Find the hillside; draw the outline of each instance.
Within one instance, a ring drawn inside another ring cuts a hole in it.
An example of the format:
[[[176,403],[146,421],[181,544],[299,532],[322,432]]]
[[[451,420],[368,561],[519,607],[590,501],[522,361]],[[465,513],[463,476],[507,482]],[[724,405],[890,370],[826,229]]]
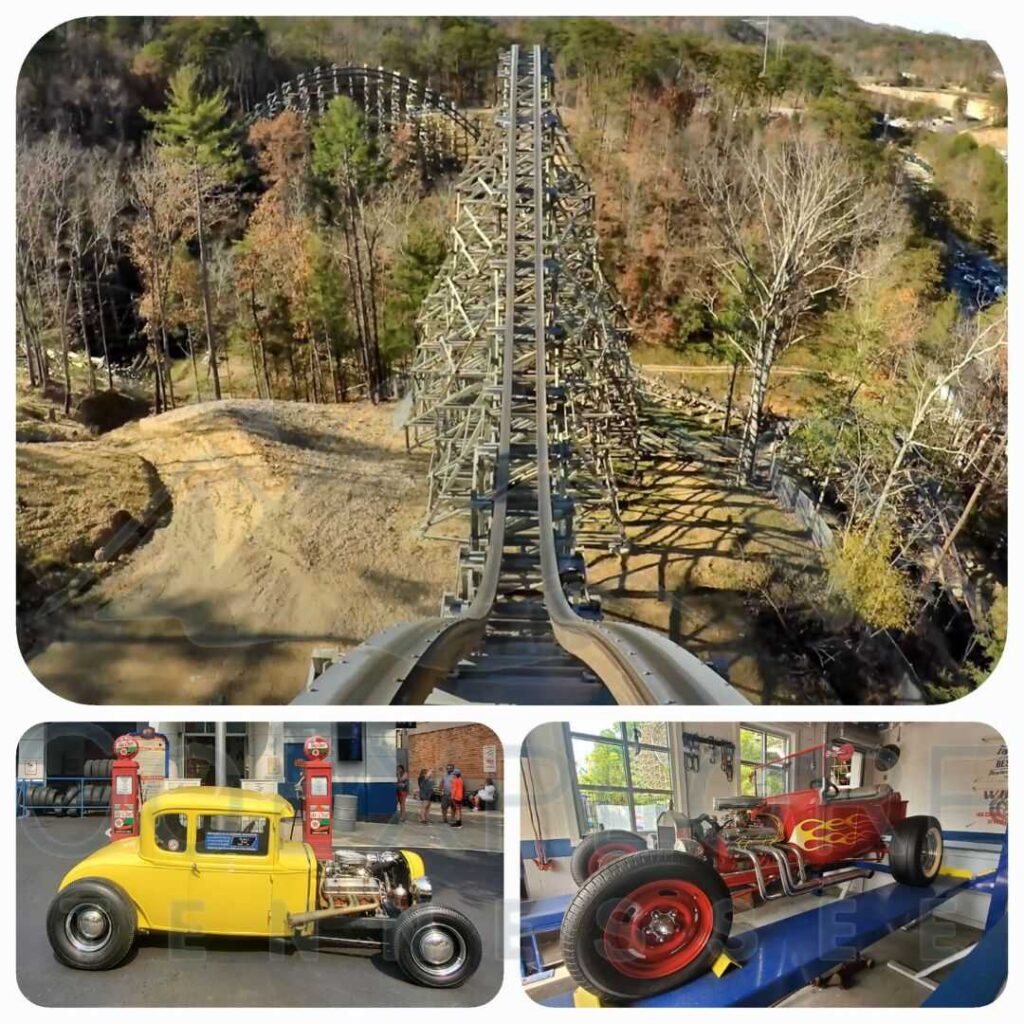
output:
[[[896,78],[901,72],[915,77],[921,85],[936,87],[956,85],[987,90],[994,72],[1002,72],[1001,64],[988,42],[959,38],[940,33],[925,33],[893,25],[871,23],[855,17],[837,16],[772,16],[769,31],[770,49],[777,52],[789,44],[807,44],[833,59],[855,77]],[[625,26],[636,25],[678,32],[689,32],[722,42],[734,42],[764,47],[765,26],[764,17],[719,17],[663,17],[613,19]]]
[[[405,454],[403,433],[394,429],[395,408],[362,404],[322,407],[293,403],[232,400],[186,407],[140,421],[91,441],[18,445],[19,467],[44,458],[49,479],[19,471],[19,503],[39,506],[45,493],[51,520],[35,525],[49,536],[51,563],[59,557],[56,524],[68,515],[72,494],[53,490],[66,476],[77,476],[76,501],[90,500],[98,516],[105,505],[133,508],[132,479],[115,475],[114,465],[147,465],[158,478],[165,513],[160,523],[93,588],[64,608],[28,614],[24,625],[32,640],[29,667],[43,683],[61,695],[77,701],[134,703],[287,702],[303,687],[313,649],[321,644],[349,648],[394,622],[435,614],[443,587],[451,582],[453,555],[448,545],[420,540],[418,528],[425,504],[425,459]]]

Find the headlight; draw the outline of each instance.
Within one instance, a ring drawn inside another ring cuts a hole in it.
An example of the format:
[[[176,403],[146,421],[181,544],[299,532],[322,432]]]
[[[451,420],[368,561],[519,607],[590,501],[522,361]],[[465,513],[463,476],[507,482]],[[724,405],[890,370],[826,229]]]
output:
[[[433,891],[431,882],[426,876],[422,876],[412,882],[412,890],[414,897],[414,901],[418,903],[423,902],[429,902],[432,898]]]

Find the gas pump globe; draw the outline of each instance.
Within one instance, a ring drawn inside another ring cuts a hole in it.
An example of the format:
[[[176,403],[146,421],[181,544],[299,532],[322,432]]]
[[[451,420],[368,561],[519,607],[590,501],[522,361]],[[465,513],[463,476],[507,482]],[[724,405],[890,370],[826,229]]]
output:
[[[123,838],[139,835],[139,815],[140,799],[139,766],[135,759],[140,748],[136,737],[126,733],[115,740],[113,746],[115,757],[111,770],[110,837],[112,841]]]
[[[299,763],[303,773],[303,840],[310,844],[319,860],[329,860],[332,855],[332,786],[333,764],[327,758],[330,751],[330,744],[323,736],[315,735],[306,739],[304,746],[305,760]]]

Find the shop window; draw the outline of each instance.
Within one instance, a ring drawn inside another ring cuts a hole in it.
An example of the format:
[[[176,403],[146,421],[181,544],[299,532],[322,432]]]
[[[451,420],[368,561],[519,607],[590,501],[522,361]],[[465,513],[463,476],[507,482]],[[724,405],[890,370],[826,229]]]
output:
[[[622,722],[598,731],[588,726],[568,726],[568,742],[574,760],[579,823],[582,835],[602,829],[616,828],[642,832],[655,831],[658,816],[672,805],[672,772],[667,726],[663,723],[642,723]]]
[[[333,753],[335,761],[361,761],[363,757],[362,746],[362,723],[336,723],[336,740]]]
[[[790,741],[787,735],[755,727],[741,726],[740,731],[740,773],[741,793],[745,795],[768,796],[781,794],[789,789],[789,764],[787,760],[790,750]]]

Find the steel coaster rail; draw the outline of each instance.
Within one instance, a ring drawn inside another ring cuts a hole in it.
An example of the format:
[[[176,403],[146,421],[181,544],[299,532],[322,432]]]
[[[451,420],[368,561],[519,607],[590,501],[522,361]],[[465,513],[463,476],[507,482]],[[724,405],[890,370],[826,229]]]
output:
[[[554,646],[580,662],[580,672],[592,671],[619,704],[685,703],[704,704],[748,703],[737,691],[691,653],[651,630],[629,624],[585,621],[573,608],[564,592],[555,540],[547,409],[546,222],[545,140],[546,119],[542,49],[532,48],[532,111],[519,110],[520,48],[510,49],[505,170],[506,257],[500,418],[489,531],[484,565],[468,608],[456,619],[439,617],[392,627],[344,655],[320,676],[309,680],[307,691],[294,701],[300,704],[349,703],[421,703],[428,700],[465,657],[486,647],[488,626],[498,598],[506,538],[514,387],[516,291],[517,151],[519,126],[528,117],[532,131],[533,254],[536,466],[536,493],[541,595]]]
[[[703,704],[748,703],[736,690],[692,654],[651,630],[626,624],[586,622],[571,608],[562,587],[555,548],[547,428],[546,276],[544,242],[544,123],[542,97],[542,49],[534,46],[534,78],[535,231],[537,242],[535,257],[536,317],[535,322],[538,492],[544,601],[559,644],[594,670],[620,704],[645,703],[696,703]]]
[[[466,613],[455,619],[438,617],[392,627],[349,653],[319,678],[310,680],[306,690],[292,702],[297,704],[388,703],[397,696],[400,689],[411,689],[422,701],[442,679],[450,674],[461,657],[480,644],[497,594],[504,545],[510,461],[512,391],[514,360],[516,177],[517,133],[518,45],[511,46],[509,65],[509,115],[506,133],[506,273],[502,353],[502,379],[498,442],[492,511],[485,564],[475,594]]]

